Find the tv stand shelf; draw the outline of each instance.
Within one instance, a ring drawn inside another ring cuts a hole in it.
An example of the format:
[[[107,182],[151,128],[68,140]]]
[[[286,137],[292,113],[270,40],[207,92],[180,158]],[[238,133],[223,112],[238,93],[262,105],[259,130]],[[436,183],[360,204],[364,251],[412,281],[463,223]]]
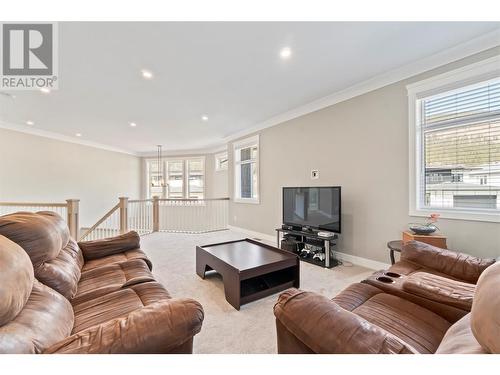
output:
[[[331,268],[340,265],[338,261],[333,255],[333,250],[335,247],[338,239],[338,235],[334,232],[333,236],[327,238],[318,236],[317,232],[313,231],[303,231],[290,229],[276,228],[277,238],[277,247],[283,250],[281,246],[281,237],[287,234],[300,237],[300,242],[307,243],[312,240],[319,241],[323,242],[323,247],[325,251],[325,260],[321,260],[309,258],[305,258],[301,256],[298,257],[302,261],[327,268]]]

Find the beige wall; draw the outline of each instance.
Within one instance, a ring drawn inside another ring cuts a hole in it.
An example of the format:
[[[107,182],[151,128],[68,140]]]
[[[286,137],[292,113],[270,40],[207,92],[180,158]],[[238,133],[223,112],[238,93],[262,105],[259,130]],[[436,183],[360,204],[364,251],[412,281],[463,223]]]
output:
[[[260,132],[260,204],[230,203],[230,224],[270,235],[275,235],[274,229],[281,224],[281,190],[283,186],[319,186],[342,185],[342,233],[338,251],[382,262],[389,262],[386,242],[400,237],[401,230],[407,228],[407,223],[422,220],[408,215],[409,201],[408,162],[408,109],[406,84],[500,53],[500,47],[415,77],[371,92],[318,111],[264,130]],[[474,221],[450,220],[440,220],[438,226],[449,238],[449,247],[465,251],[478,256],[500,256],[500,224]],[[311,169],[320,169],[320,180],[310,180]],[[229,182],[231,195],[233,190],[233,168],[230,164]]]
[[[93,224],[118,202],[118,196],[138,197],[140,190],[140,158],[129,155],[22,133],[8,130],[0,129],[0,201],[63,202],[69,198],[80,198],[81,226],[88,226]]]

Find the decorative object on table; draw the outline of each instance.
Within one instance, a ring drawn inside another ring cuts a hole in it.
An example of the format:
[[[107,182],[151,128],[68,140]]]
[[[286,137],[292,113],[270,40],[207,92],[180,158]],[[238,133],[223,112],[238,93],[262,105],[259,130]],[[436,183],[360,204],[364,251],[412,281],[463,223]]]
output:
[[[409,228],[414,234],[419,235],[429,235],[433,233],[437,230],[439,229],[435,224],[438,220],[440,215],[438,214],[433,213],[427,218],[427,222],[425,224],[415,223],[411,223],[409,224]]]

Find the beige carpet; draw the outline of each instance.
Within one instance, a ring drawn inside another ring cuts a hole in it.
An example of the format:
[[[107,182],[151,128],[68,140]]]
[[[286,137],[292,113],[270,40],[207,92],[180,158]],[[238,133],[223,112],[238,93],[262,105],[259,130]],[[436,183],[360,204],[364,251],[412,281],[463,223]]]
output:
[[[217,275],[207,277],[203,280],[195,274],[195,246],[245,238],[244,234],[232,231],[222,231],[206,234],[194,235],[167,233],[155,233],[142,237],[141,245],[153,262],[153,271],[157,279],[166,286],[173,297],[187,297],[194,298],[202,304],[205,312],[205,319],[201,332],[194,338],[194,353],[277,353],[273,307],[278,294],[244,305],[238,311],[226,302],[221,278]],[[301,261],[301,289],[313,291],[332,297],[349,284],[360,281],[374,271],[358,266],[341,266],[328,270]]]

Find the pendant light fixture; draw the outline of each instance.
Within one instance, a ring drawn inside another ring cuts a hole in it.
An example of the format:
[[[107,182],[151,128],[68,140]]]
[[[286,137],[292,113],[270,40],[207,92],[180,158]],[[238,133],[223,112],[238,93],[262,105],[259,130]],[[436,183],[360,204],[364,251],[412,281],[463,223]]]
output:
[[[162,152],[162,147],[161,145],[157,145],[157,171],[156,175],[153,179],[151,183],[152,187],[163,187],[165,186],[165,182],[163,174]]]

